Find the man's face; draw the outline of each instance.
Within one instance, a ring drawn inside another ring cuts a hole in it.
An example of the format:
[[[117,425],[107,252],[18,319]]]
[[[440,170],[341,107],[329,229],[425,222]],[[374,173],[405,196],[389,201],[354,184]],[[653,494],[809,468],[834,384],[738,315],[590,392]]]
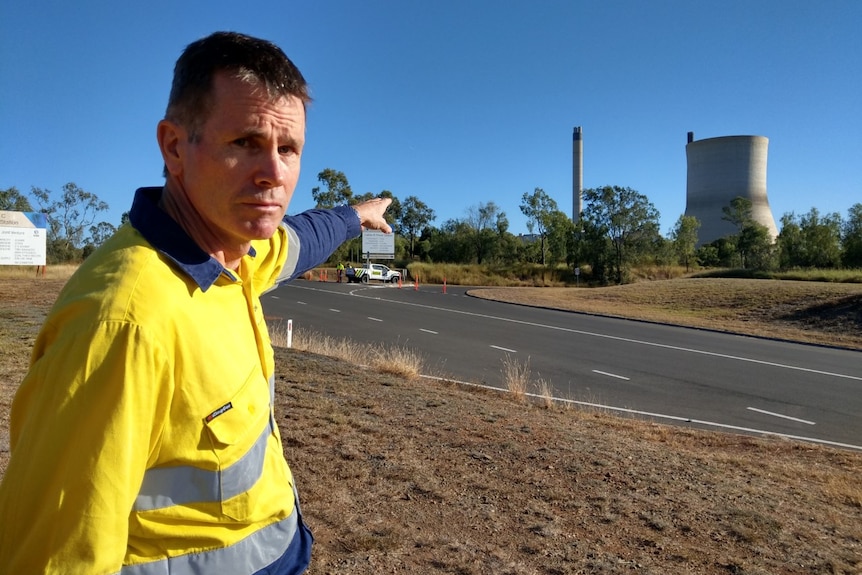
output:
[[[185,137],[178,144],[182,158],[178,173],[173,173],[183,189],[191,208],[197,213],[198,223],[204,226],[208,235],[228,251],[255,239],[265,239],[272,236],[283,218],[298,180],[305,133],[305,110],[300,99],[293,96],[271,100],[263,86],[255,86],[224,74],[217,74],[214,79],[212,106],[207,121],[201,128],[195,141],[189,143]]]

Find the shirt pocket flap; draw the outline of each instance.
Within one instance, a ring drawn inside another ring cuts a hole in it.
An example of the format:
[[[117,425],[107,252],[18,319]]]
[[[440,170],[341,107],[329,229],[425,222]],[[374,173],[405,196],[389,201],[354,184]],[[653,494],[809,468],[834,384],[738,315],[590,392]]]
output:
[[[241,390],[229,401],[218,407],[204,418],[204,422],[214,440],[224,445],[235,445],[250,433],[255,433],[255,438],[260,432],[259,421],[267,416],[269,407],[269,395],[268,388],[263,380],[259,378],[255,378],[245,384]],[[261,388],[259,393],[255,393],[255,387]]]

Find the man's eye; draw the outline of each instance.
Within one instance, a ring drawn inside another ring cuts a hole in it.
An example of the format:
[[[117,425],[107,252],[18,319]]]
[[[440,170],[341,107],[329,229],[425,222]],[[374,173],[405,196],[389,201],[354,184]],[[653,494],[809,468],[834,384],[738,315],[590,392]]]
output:
[[[244,148],[249,146],[250,142],[248,138],[238,138],[233,141],[233,144],[239,147]]]
[[[279,154],[286,155],[291,155],[295,153],[295,149],[291,146],[281,146],[278,148]]]

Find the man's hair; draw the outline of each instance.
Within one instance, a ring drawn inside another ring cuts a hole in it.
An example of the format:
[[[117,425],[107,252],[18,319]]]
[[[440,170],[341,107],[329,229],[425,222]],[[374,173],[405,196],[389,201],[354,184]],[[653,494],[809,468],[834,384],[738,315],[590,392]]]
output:
[[[270,98],[294,96],[300,99],[305,107],[311,100],[306,81],[298,69],[279,47],[268,41],[233,32],[217,32],[189,44],[176,62],[171,90],[165,117],[187,129],[191,140],[196,140],[203,125],[206,121],[212,104],[213,78],[218,73],[226,73],[244,81],[265,87]]]

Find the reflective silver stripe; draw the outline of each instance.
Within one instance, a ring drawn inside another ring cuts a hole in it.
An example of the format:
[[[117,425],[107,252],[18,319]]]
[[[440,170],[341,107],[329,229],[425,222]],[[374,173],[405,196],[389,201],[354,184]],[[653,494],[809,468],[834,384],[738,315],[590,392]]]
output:
[[[270,376],[269,381],[270,401],[270,405],[273,409],[270,410],[272,415],[274,411],[275,399],[275,379],[274,374]]]
[[[282,270],[279,276],[275,281],[275,285],[290,278],[296,271],[301,250],[300,239],[296,231],[289,226],[282,222],[281,226],[287,231],[287,256]]]
[[[275,379],[274,374],[269,377],[270,401],[270,424],[271,430],[274,434],[276,429],[276,424],[274,412],[275,398]]]
[[[232,465],[219,471],[210,471],[190,466],[166,467],[146,470],[142,485],[134,505],[134,512],[148,511],[183,504],[205,502],[219,502],[248,491],[261,478],[267,442],[271,434],[271,418],[268,418],[267,425],[255,443],[244,456]]]
[[[207,551],[193,553],[146,563],[122,567],[120,575],[198,575],[206,573],[253,574],[271,564],[284,554],[296,534],[298,526],[298,513],[296,507],[286,519],[261,529],[248,537],[228,547]]]

